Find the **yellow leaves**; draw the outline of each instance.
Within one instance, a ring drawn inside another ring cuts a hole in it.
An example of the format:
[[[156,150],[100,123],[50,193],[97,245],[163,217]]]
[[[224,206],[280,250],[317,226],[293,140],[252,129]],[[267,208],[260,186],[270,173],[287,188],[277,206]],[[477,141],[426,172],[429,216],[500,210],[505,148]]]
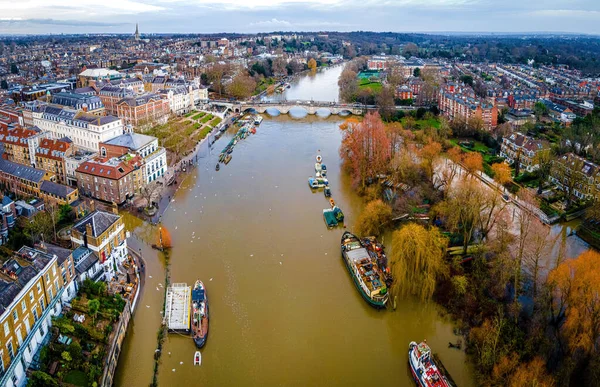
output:
[[[355,228],[358,234],[364,236],[378,236],[381,232],[385,224],[390,221],[392,214],[392,208],[379,199],[369,202],[358,218],[356,224]]]
[[[360,121],[355,117],[352,117],[348,118],[338,127],[342,130],[346,130],[349,128],[351,128],[358,124]]]
[[[494,178],[499,184],[504,185],[508,183],[512,180],[511,169],[506,163],[502,162],[500,163],[494,163],[491,167],[495,175]]]
[[[552,377],[547,374],[544,361],[539,357],[535,357],[533,360],[526,364],[522,364],[517,368],[515,373],[510,377],[508,385],[510,387],[553,387],[555,383]]]
[[[392,293],[406,297],[412,295],[424,300],[430,299],[434,292],[438,278],[448,276],[448,267],[444,259],[448,240],[434,227],[428,229],[418,224],[410,223],[393,233],[392,242],[391,268],[395,279],[392,289]]]
[[[462,161],[464,166],[466,170],[469,174],[473,174],[478,171],[483,171],[483,159],[481,153],[477,152],[470,152],[465,154]]]
[[[317,65],[316,60],[313,58],[311,58],[308,62],[308,68],[312,71],[316,71]]]
[[[592,250],[588,250],[575,259],[564,262],[549,274],[548,283],[553,289],[553,302],[557,310],[565,308],[566,320],[562,331],[572,351],[579,349],[589,353],[593,351],[600,332],[600,300],[598,296],[600,292],[600,254]]]

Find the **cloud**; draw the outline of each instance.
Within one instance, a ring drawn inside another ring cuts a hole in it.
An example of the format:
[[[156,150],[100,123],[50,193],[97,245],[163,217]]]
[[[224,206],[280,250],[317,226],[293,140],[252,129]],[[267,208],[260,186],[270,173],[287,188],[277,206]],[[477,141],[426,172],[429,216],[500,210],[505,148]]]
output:
[[[540,10],[532,11],[531,15],[539,17],[550,17],[557,18],[555,17],[564,18],[576,18],[595,19],[600,17],[600,11],[588,10],[559,9],[548,9],[546,10]]]
[[[73,20],[67,20],[45,19],[32,19],[10,18],[0,18],[0,25],[13,25],[17,26],[32,25],[44,25],[67,26],[78,26],[85,27],[83,26],[98,27],[112,27],[130,25],[132,23],[106,22],[85,21]]]
[[[250,26],[255,27],[275,28],[282,27],[291,27],[292,25],[293,24],[288,21],[284,20],[279,20],[275,18],[273,18],[270,20],[261,21],[250,23]]]

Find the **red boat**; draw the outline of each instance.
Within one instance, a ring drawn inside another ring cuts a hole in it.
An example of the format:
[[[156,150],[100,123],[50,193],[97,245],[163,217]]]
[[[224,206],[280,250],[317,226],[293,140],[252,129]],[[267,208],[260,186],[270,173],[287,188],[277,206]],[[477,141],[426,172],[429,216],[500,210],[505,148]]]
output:
[[[409,363],[412,375],[418,387],[453,387],[450,383],[440,371],[433,360],[431,350],[425,341],[418,344],[415,341],[410,343],[408,352],[409,358]]]

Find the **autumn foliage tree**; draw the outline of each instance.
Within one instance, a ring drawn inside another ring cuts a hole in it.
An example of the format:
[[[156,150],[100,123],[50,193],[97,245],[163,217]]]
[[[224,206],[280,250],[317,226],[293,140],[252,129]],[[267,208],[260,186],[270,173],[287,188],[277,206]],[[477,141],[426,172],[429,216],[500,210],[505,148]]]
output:
[[[340,149],[340,156],[353,179],[354,184],[362,190],[366,187],[368,179],[376,177],[379,174],[385,173],[389,166],[390,154],[390,141],[388,137],[383,123],[378,113],[368,113],[360,124],[355,121],[346,122],[340,126],[343,132],[342,143]]]
[[[439,159],[441,156],[442,147],[440,143],[431,141],[427,144],[421,149],[420,154],[422,162],[423,167],[426,172],[428,178],[431,180],[433,179],[435,161]]]
[[[377,236],[382,232],[384,225],[390,221],[392,216],[392,208],[379,199],[369,202],[356,221],[355,230],[360,235],[371,236]]]
[[[478,172],[483,170],[483,159],[481,153],[477,152],[470,152],[465,154],[462,161],[465,169],[468,175],[473,175]]]
[[[492,164],[491,168],[494,173],[494,178],[499,184],[503,186],[508,183],[512,180],[511,169],[505,162],[498,163]]]
[[[311,58],[308,62],[308,68],[313,72],[315,72],[317,67],[317,63],[315,59],[313,58]]]
[[[238,99],[245,99],[251,96],[256,88],[256,82],[253,78],[248,75],[243,73],[240,73],[233,78],[233,80],[227,86],[227,92],[229,95]]]
[[[392,242],[392,253],[390,258],[392,273],[395,279],[392,289],[392,293],[403,297],[414,296],[422,300],[427,300],[431,298],[435,290],[437,281],[447,276],[449,270],[444,258],[448,241],[437,228],[433,227],[428,229],[415,223],[410,223],[393,233]]]
[[[588,250],[575,259],[565,261],[549,274],[548,282],[553,290],[553,307],[559,315],[563,313],[565,317],[562,333],[572,353],[579,350],[587,354],[600,353],[600,254],[594,251]]]

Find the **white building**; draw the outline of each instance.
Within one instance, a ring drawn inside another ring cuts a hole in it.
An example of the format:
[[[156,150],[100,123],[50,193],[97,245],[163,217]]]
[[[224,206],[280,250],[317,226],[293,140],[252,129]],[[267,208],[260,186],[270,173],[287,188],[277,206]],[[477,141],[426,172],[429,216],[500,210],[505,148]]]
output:
[[[101,145],[100,154],[101,157],[110,157],[124,154],[128,152],[134,152],[144,159],[143,173],[144,184],[147,184],[166,174],[168,169],[167,162],[167,154],[165,148],[159,146],[157,137],[130,132],[124,134],[107,141]],[[115,155],[115,148],[120,149]]]
[[[65,137],[70,138],[76,147],[91,151],[97,151],[99,144],[117,136],[123,133],[123,124],[121,119],[113,116],[98,116],[67,108],[50,105],[43,105],[31,113],[33,117],[33,125],[44,131],[51,132],[53,138],[58,139]]]
[[[2,265],[0,275],[0,334],[2,346],[0,348],[0,386],[15,387],[23,387],[26,382],[26,371],[33,360],[34,356],[48,337],[53,317],[58,315],[62,312],[61,298],[64,291],[64,286],[60,274],[56,256],[28,247],[22,247],[14,257],[8,260]]]

